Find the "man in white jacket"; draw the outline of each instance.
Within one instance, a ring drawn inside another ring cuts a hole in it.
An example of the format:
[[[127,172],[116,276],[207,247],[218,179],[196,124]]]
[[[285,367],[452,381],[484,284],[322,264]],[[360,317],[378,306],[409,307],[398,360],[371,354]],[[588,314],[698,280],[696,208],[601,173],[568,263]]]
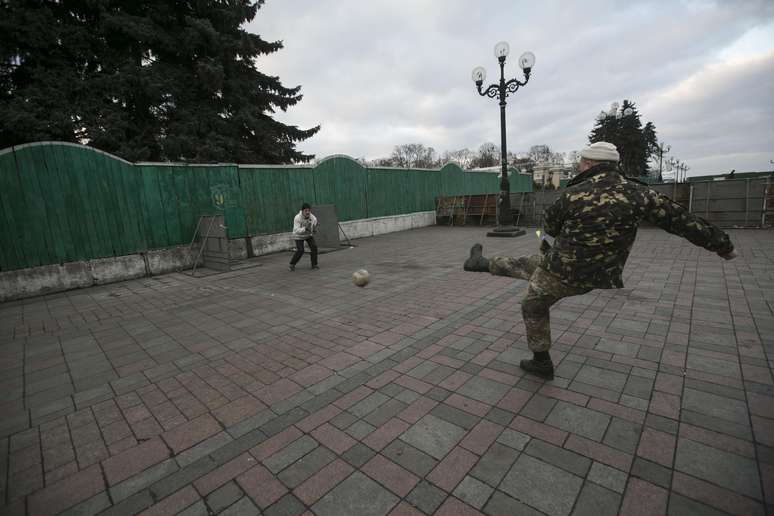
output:
[[[318,249],[313,235],[316,233],[318,225],[317,219],[311,212],[311,206],[307,203],[303,203],[301,210],[294,218],[292,237],[295,241],[296,245],[296,250],[290,262],[289,267],[290,271],[294,271],[297,263],[301,258],[304,253],[304,241],[309,245],[311,257],[311,268],[315,270],[319,269],[318,262]]]

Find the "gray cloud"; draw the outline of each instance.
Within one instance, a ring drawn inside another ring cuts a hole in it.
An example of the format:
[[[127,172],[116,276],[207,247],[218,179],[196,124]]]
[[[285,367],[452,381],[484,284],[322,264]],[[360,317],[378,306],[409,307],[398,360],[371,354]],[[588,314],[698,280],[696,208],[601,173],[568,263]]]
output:
[[[493,0],[475,3],[459,0],[268,0],[248,29],[269,40],[283,39],[286,48],[259,61],[261,71],[279,76],[286,86],[302,85],[303,102],[278,116],[283,122],[305,127],[322,124],[319,134],[299,146],[302,150],[322,156],[337,153],[373,158],[389,155],[394,145],[419,141],[440,151],[475,147],[486,141],[500,142],[497,101],[479,97],[469,75],[475,65],[485,66],[491,83],[500,76],[492,50],[495,42],[505,39],[512,46],[505,74],[522,77],[515,61],[522,51],[532,50],[538,58],[530,83],[508,100],[507,117],[508,149],[521,152],[536,144],[547,144],[559,151],[582,148],[598,111],[627,97],[638,104],[643,121],[654,121],[660,138],[672,145],[674,155],[692,165],[691,174],[710,173],[734,168],[763,170],[774,157],[772,116],[774,112],[774,3],[767,1],[632,2],[610,1],[535,3]],[[743,49],[748,55],[724,55],[741,38],[757,30],[767,36]]]

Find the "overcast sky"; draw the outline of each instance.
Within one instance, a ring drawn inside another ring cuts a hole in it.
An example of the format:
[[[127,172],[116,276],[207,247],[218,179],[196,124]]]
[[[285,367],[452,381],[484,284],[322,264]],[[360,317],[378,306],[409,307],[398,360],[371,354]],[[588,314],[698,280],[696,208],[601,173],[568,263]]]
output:
[[[498,101],[477,95],[470,71],[477,65],[487,68],[487,84],[499,80],[499,69],[492,50],[496,42],[506,40],[512,49],[506,64],[506,79],[523,76],[517,58],[526,50],[537,56],[530,82],[509,99],[506,115],[508,151],[520,152],[541,143],[563,153],[582,148],[600,110],[608,109],[611,102],[629,99],[637,103],[643,123],[654,122],[659,139],[672,147],[671,155],[690,165],[689,175],[736,171],[772,170],[774,157],[774,1],[613,1],[417,0],[267,0],[247,29],[269,41],[282,40],[285,48],[258,61],[261,72],[279,76],[285,86],[302,85],[303,101],[276,117],[286,123],[306,128],[320,124],[320,133],[298,145],[298,149],[321,158],[335,153],[370,159],[389,156],[396,144],[423,143],[441,153],[466,147],[475,150],[484,142],[500,143]]]

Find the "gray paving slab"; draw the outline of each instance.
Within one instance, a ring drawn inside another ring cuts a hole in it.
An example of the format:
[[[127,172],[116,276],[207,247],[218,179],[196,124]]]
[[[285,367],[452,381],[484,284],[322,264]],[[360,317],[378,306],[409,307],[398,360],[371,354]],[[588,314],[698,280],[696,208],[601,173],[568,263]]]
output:
[[[618,512],[621,495],[593,483],[585,483],[572,513],[575,516],[615,516]]]
[[[608,415],[569,403],[565,402],[558,402],[546,419],[547,424],[572,432],[597,441],[600,441],[604,435],[611,419]]]
[[[396,496],[360,472],[356,472],[327,494],[319,501],[312,506],[312,510],[321,516],[382,516],[388,513],[399,500]]]
[[[607,445],[633,455],[640,439],[642,425],[618,418],[613,417],[606,431],[603,441]]]
[[[678,442],[675,465],[675,469],[714,483],[757,499],[761,499],[762,494],[759,473],[755,461],[687,439],[680,439]]]
[[[733,422],[742,421],[746,421],[748,416],[748,410],[745,402],[697,390],[686,388],[684,391],[682,404],[685,409]]]
[[[641,346],[630,342],[607,340],[609,339],[603,339],[593,348],[598,351],[634,357],[637,356]]]
[[[400,436],[401,440],[439,460],[443,458],[457,443],[466,434],[464,429],[431,415],[425,416]]]
[[[575,377],[576,381],[614,391],[619,391],[623,390],[627,379],[626,375],[622,373],[588,365],[583,365]]]
[[[500,489],[515,498],[552,516],[565,516],[569,514],[581,489],[583,482],[581,478],[556,467],[526,455],[521,455],[502,482]]]
[[[494,406],[505,394],[510,388],[510,386],[485,378],[474,376],[463,385],[457,392],[463,395],[471,398]]]
[[[406,499],[410,504],[418,508],[427,514],[433,514],[436,510],[447,497],[445,492],[431,484],[425,481],[420,481],[409,494]]]
[[[627,478],[627,474],[619,470],[598,462],[593,462],[588,474],[587,479],[618,493],[623,493],[626,485]]]
[[[466,476],[458,485],[453,492],[454,495],[476,509],[481,509],[495,490],[486,484],[470,476]]]

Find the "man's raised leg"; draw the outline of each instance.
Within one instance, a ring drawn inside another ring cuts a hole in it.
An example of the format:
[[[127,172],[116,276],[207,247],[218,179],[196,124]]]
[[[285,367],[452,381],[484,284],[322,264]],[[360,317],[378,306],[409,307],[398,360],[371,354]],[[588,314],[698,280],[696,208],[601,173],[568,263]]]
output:
[[[541,255],[533,255],[531,256],[524,256],[516,258],[503,256],[497,256],[493,257],[489,260],[490,264],[489,270],[491,274],[496,275],[512,277],[529,281],[532,275],[538,267],[541,260]]]
[[[467,271],[478,272],[489,272],[494,275],[512,277],[525,280],[529,280],[539,264],[541,259],[540,255],[525,256],[517,258],[502,256],[487,258],[482,255],[483,249],[480,243],[472,245],[470,256],[464,263],[463,269]]]

